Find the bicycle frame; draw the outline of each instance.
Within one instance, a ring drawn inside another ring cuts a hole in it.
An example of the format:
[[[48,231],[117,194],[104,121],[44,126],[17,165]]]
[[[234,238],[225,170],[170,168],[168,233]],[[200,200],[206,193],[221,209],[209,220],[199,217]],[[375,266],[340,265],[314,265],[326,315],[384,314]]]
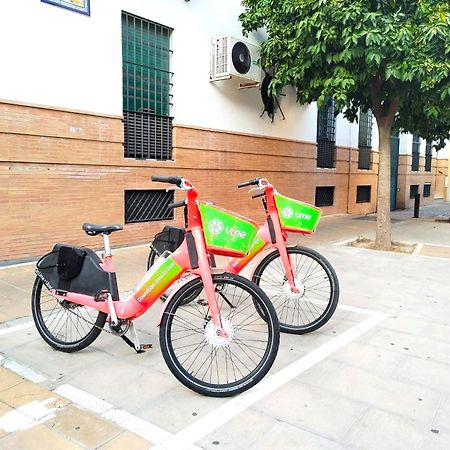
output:
[[[256,237],[248,253],[244,258],[232,258],[224,270],[231,273],[238,274],[246,267],[249,262],[265,249],[270,248],[274,248],[279,251],[284,271],[290,287],[293,292],[300,292],[296,286],[290,259],[286,249],[287,234],[282,228],[279,217],[279,212],[276,204],[274,195],[275,191],[274,187],[265,179],[260,179],[260,185],[265,191],[266,203],[265,201],[266,217],[266,221],[259,229]]]
[[[185,238],[180,247],[168,257],[161,256],[137,284],[132,294],[124,300],[112,298],[110,294],[118,291],[108,234],[103,234],[105,252],[101,265],[104,271],[111,273],[109,290],[106,294],[106,299],[72,292],[60,291],[54,288],[49,292],[60,301],[65,300],[110,314],[112,325],[118,324],[118,319],[127,319],[132,320],[144,314],[156,301],[184,272],[189,271],[202,279],[210,311],[211,317],[218,335],[224,337],[228,337],[228,333],[222,328],[211,271],[210,257],[206,247],[202,225],[197,200],[198,192],[188,180],[183,180],[183,187],[187,192],[187,224]],[[162,181],[156,177],[154,181]]]

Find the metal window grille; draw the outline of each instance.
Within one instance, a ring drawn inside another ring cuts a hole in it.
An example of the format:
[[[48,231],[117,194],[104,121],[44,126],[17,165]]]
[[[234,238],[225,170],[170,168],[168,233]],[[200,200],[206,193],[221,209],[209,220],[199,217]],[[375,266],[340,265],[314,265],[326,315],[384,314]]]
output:
[[[158,190],[125,190],[124,194],[125,200],[125,223],[131,223],[174,219],[174,214],[173,209],[169,209],[168,205],[174,201],[174,191]]]
[[[371,200],[371,186],[369,185],[366,186],[362,185],[361,186],[357,186],[356,201],[358,203],[369,203]]]
[[[417,194],[419,193],[419,185],[410,185],[410,199],[414,199]]]
[[[411,170],[414,171],[418,171],[419,169],[419,158],[420,156],[419,151],[420,143],[420,139],[418,135],[414,134],[413,136],[412,149],[412,159]]]
[[[431,195],[431,183],[427,183],[429,184],[424,184],[423,193],[423,197],[430,197]]]
[[[317,123],[317,167],[324,168],[335,168],[335,142],[336,128],[335,105],[333,100],[329,99],[325,105],[318,110]]]
[[[431,143],[426,142],[425,157],[425,171],[430,172],[431,172],[432,158],[432,148]]]
[[[334,194],[335,186],[320,186],[316,187],[315,198],[315,205],[319,207],[328,206],[332,206],[334,202]]]
[[[123,70],[123,108],[125,129],[124,150],[125,157],[140,159],[147,159],[166,160],[172,158],[172,118],[170,114],[172,103],[172,78],[173,74],[170,70],[170,61],[172,52],[170,48],[170,38],[172,29],[122,11],[122,48]]]
[[[358,139],[359,143],[359,148],[358,169],[370,169],[370,159],[372,147],[372,128],[373,118],[372,111],[368,110],[370,111],[365,112],[361,111],[359,117],[359,135]]]

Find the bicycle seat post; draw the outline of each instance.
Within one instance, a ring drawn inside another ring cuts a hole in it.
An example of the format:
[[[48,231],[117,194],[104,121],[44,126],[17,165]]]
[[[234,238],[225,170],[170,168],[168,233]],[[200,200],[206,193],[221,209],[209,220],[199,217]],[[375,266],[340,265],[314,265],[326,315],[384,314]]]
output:
[[[104,255],[105,257],[109,257],[112,256],[110,245],[109,237],[109,233],[102,233],[103,240],[104,246]]]

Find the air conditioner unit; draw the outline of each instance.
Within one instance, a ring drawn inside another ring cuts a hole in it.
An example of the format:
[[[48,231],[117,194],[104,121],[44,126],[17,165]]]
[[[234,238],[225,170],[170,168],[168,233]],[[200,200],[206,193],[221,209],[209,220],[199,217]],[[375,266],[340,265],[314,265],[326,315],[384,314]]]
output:
[[[226,37],[216,38],[212,40],[211,63],[211,68],[210,81],[216,81],[228,79],[235,79],[240,82],[240,87],[249,87],[258,86],[261,81],[262,75],[261,67],[259,62],[260,52],[258,46],[230,36]]]

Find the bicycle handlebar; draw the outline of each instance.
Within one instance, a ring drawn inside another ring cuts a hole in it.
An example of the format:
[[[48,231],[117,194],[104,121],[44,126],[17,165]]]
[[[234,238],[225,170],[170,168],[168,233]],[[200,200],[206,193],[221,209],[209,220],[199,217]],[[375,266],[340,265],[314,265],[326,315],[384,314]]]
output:
[[[172,176],[166,176],[154,175],[150,177],[153,182],[160,182],[164,183],[173,184],[179,187],[181,187],[181,186],[183,179],[182,177]]]
[[[259,183],[260,178],[255,178],[248,181],[238,183],[238,188],[254,185],[258,185]]]
[[[172,209],[182,207],[186,205],[185,199],[181,201],[172,203],[171,202],[168,206],[169,209]]]
[[[267,194],[264,192],[260,192],[260,193],[252,195],[252,197],[250,198],[255,199],[259,197],[265,196]]]

